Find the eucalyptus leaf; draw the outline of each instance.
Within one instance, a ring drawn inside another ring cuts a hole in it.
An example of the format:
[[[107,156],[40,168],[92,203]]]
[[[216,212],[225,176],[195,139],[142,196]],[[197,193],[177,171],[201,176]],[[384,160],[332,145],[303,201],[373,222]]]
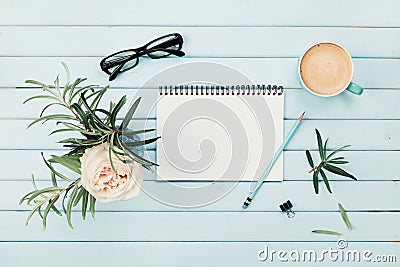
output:
[[[81,186],[79,186],[77,195],[76,196],[73,203],[73,207],[76,207],[80,201],[83,195],[86,190]]]
[[[354,180],[357,180],[353,175],[349,173],[338,167],[328,164],[326,164],[323,168],[330,172],[336,174],[350,178]]]
[[[325,160],[326,160],[327,145],[329,138],[327,138],[324,144],[323,151],[323,155],[322,159]]]
[[[313,176],[313,180],[314,190],[317,195],[319,193],[318,178],[318,169],[314,171]]]
[[[316,134],[317,138],[318,148],[321,159],[324,160],[323,145],[321,136],[319,131],[317,130],[319,129],[315,129]]]
[[[34,80],[26,80],[25,83],[31,84],[38,85],[45,91],[55,96],[56,98],[57,96],[57,94],[51,90],[49,86],[41,82]]]
[[[75,172],[79,174],[81,173],[80,168],[81,166],[80,159],[75,157],[71,157],[66,155],[61,156],[51,155],[51,159],[49,159],[49,162],[56,163],[60,164]]]
[[[43,160],[48,168],[57,176],[62,179],[66,181],[70,182],[73,180],[71,180],[54,169],[50,163],[44,158],[44,155],[42,151],[41,155]]]
[[[341,203],[338,203],[338,205],[340,212],[342,218],[346,225],[349,230],[352,230],[353,228],[350,222],[346,212]]]
[[[115,107],[111,113],[110,120],[112,127],[115,128],[115,123],[117,116],[118,113],[122,108],[125,105],[126,101],[126,96],[123,96],[120,100],[116,105]]]
[[[46,229],[47,217],[48,214],[50,210],[54,205],[58,199],[59,197],[59,195],[58,195],[55,197],[50,201],[49,202],[46,207],[43,214],[42,221],[44,231]]]
[[[37,99],[49,99],[58,101],[58,98],[53,96],[43,95],[35,95],[37,96],[33,96],[25,100],[24,100],[23,104],[24,104],[32,100]]]
[[[309,150],[306,150],[306,156],[309,164],[312,169],[314,166],[313,160],[311,154]]]
[[[150,144],[156,141],[160,138],[162,137],[156,137],[154,138],[149,138],[151,139],[137,141],[131,142],[125,142],[125,145],[129,147],[142,146],[149,144]]]
[[[82,200],[81,212],[83,220],[85,220],[86,216],[87,209],[88,205],[88,202],[89,192],[87,191],[82,187],[84,191],[83,195]]]
[[[332,193],[329,183],[328,179],[324,171],[323,171],[321,168],[320,173],[322,177],[326,187],[330,194],[331,193]]]
[[[37,119],[36,119],[27,126],[27,128],[29,128],[33,125],[39,122],[45,122],[49,120],[75,120],[77,119],[73,116],[64,114],[53,114],[49,115],[43,116]]]
[[[351,146],[352,145],[346,145],[344,146],[343,146],[335,150],[331,153],[329,154],[327,158],[328,160],[334,155],[340,151]]]
[[[129,122],[132,118],[141,100],[141,97],[139,97],[132,105],[129,110],[124,119],[121,125],[122,132],[123,131],[128,128],[127,127],[129,123]]]
[[[94,217],[95,219],[95,206],[96,200],[94,196],[90,194],[89,198],[90,204],[90,211],[93,219]]]
[[[87,116],[83,110],[78,104],[75,103],[71,105],[71,108],[75,110],[79,116],[83,123],[86,129],[88,129],[89,128]]]
[[[321,234],[330,235],[341,236],[342,234],[338,232],[327,230],[312,230],[312,233]]]
[[[72,192],[70,196],[67,204],[66,213],[67,221],[70,227],[73,229],[73,226],[71,220],[72,211],[72,207],[73,203],[78,191],[78,186],[79,185],[75,184]]]
[[[332,160],[328,161],[328,163],[333,164],[348,164],[349,162],[350,161],[338,160]]]

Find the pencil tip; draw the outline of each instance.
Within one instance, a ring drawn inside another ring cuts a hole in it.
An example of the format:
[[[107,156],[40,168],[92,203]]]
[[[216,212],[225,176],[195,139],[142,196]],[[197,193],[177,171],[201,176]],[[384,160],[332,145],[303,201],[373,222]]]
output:
[[[305,110],[300,117],[298,119],[299,121],[303,121],[302,120],[305,114]]]

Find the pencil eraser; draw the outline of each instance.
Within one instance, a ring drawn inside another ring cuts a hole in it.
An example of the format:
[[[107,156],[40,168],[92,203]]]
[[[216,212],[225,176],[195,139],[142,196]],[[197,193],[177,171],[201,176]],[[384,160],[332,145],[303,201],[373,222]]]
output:
[[[248,205],[243,204],[242,207],[242,209],[247,209]]]

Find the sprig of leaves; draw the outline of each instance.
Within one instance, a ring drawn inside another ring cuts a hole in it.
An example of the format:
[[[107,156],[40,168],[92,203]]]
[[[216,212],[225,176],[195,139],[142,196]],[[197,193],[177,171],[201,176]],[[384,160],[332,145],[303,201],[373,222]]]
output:
[[[42,154],[43,160],[49,169],[51,173],[52,186],[39,189],[36,184],[34,175],[32,175],[32,182],[34,189],[21,198],[19,204],[25,203],[33,207],[26,220],[25,224],[28,225],[31,218],[37,212],[42,219],[43,229],[45,229],[47,225],[47,216],[52,209],[57,215],[62,216],[62,212],[66,215],[67,221],[70,227],[73,228],[71,219],[72,209],[81,203],[82,218],[85,219],[88,206],[88,198],[90,198],[92,202],[95,200],[93,196],[80,185],[80,178],[73,180],[68,178],[55,169],[52,163],[57,163],[74,171],[79,174],[80,162],[78,157],[74,156],[58,156],[52,155],[51,160],[46,160]],[[57,177],[64,181],[70,183],[64,187],[58,185]],[[90,207],[90,211],[94,219],[95,209],[94,202]],[[62,200],[62,211],[61,213],[60,208],[55,205],[60,200]]]
[[[315,165],[313,159],[309,150],[306,150],[306,155],[308,162],[312,169],[308,172],[313,174],[313,182],[315,193],[318,194],[319,192],[319,186],[318,184],[319,180],[319,176],[321,176],[328,191],[332,193],[329,183],[328,178],[324,170],[339,175],[356,180],[356,177],[341,168],[334,165],[341,165],[350,163],[343,157],[334,157],[338,152],[350,146],[351,145],[346,145],[339,148],[328,154],[327,147],[328,137],[323,144],[321,135],[317,128],[315,130],[317,139],[318,147],[319,154],[321,162]]]
[[[21,198],[20,204],[25,203],[33,207],[26,221],[27,225],[34,213],[38,213],[42,219],[43,227],[46,228],[47,216],[51,209],[59,215],[63,215],[56,206],[57,201],[62,200],[62,209],[67,218],[68,224],[72,227],[71,218],[72,208],[81,203],[81,210],[82,218],[85,219],[88,206],[93,218],[95,213],[95,205],[96,199],[80,185],[80,178],[70,179],[54,168],[53,164],[61,165],[80,175],[80,158],[84,153],[86,149],[103,143],[109,143],[109,157],[112,168],[116,172],[113,162],[113,155],[125,163],[136,161],[144,167],[149,169],[156,164],[142,157],[138,152],[144,146],[156,141],[159,137],[140,140],[138,135],[153,131],[155,129],[147,129],[132,130],[127,127],[142,99],[138,98],[130,108],[121,125],[117,125],[118,114],[126,103],[126,96],[124,96],[116,103],[111,102],[108,109],[100,108],[99,105],[104,94],[108,91],[108,86],[101,88],[95,85],[81,85],[87,78],[78,78],[71,83],[69,70],[66,64],[62,62],[67,75],[67,81],[63,88],[60,85],[59,77],[57,77],[51,86],[35,80],[27,80],[26,83],[40,86],[44,93],[27,98],[24,103],[37,99],[51,100],[41,111],[39,117],[29,124],[28,128],[40,122],[56,121],[56,125],[61,127],[52,131],[50,135],[63,132],[80,134],[79,137],[68,138],[58,141],[71,151],[61,156],[53,155],[47,160],[42,156],[46,166],[50,169],[52,186],[40,189],[36,187],[34,176],[31,177],[35,189]],[[66,113],[47,114],[52,106],[60,106],[65,109]],[[59,178],[69,184],[63,187],[58,185]]]

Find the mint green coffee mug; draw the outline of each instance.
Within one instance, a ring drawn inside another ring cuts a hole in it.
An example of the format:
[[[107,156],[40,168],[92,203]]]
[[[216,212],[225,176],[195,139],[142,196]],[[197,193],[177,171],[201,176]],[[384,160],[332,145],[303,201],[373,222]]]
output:
[[[337,95],[346,90],[360,96],[364,89],[360,86],[352,82],[353,74],[353,62],[349,53],[340,45],[330,42],[322,42],[314,45],[305,51],[299,59],[298,70],[298,74],[301,86],[308,91],[315,95],[323,97],[329,97]]]

